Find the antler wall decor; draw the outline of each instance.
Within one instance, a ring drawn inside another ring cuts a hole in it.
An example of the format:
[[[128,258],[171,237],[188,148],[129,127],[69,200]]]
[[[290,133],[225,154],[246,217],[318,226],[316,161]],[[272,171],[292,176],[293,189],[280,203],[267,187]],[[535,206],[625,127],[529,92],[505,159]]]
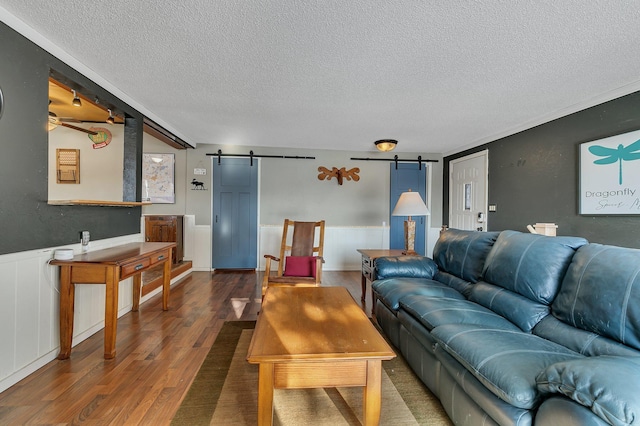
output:
[[[328,168],[320,166],[317,170],[321,173],[317,176],[319,180],[331,180],[334,176],[337,180],[339,185],[343,185],[343,179],[357,181],[361,178],[358,175],[360,169],[356,167],[348,170],[344,167],[340,168],[334,167],[330,170]]]

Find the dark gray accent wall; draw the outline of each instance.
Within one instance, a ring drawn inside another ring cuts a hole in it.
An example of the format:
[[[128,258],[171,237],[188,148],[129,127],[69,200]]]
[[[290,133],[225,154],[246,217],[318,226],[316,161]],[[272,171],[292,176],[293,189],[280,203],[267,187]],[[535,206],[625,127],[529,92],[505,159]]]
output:
[[[142,115],[85,77],[34,44],[4,24],[0,22],[0,85],[4,94],[4,111],[0,121],[0,254],[50,247],[79,242],[80,230],[89,230],[93,240],[132,234],[140,232],[141,208],[69,206],[51,206],[47,204],[47,164],[48,76],[51,68],[115,106],[123,113],[142,124]],[[134,151],[136,156],[122,173],[139,181],[142,144],[142,131],[134,135],[135,139],[127,150]],[[128,197],[140,196],[140,186],[129,179],[125,184]]]
[[[136,183],[142,181],[142,165],[140,160],[142,157],[142,144],[138,140],[137,135],[142,135],[143,131],[143,121],[132,117],[125,117],[124,142],[123,189],[123,201],[128,201],[133,202],[141,200],[141,186]]]
[[[445,219],[449,217],[448,206],[449,161],[485,149],[489,150],[489,204],[497,204],[497,211],[488,213],[490,231],[512,229],[526,232],[526,225],[538,222],[555,222],[558,226],[558,234],[580,236],[594,242],[640,248],[640,216],[583,216],[578,214],[579,166],[578,144],[640,129],[640,91],[632,94],[616,99],[470,150],[444,158],[443,210]]]

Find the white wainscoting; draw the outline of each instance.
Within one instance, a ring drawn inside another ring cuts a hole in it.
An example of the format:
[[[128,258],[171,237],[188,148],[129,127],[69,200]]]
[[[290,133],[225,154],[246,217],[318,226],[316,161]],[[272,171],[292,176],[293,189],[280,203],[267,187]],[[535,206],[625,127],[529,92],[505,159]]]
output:
[[[210,271],[212,262],[212,252],[211,227],[208,225],[195,225],[195,215],[184,215],[184,259],[192,261],[192,271]]]
[[[72,248],[77,255],[81,250],[80,243],[72,245],[8,254],[0,256],[0,393],[47,363],[55,359],[59,351],[59,268],[48,264],[53,255],[54,250],[60,248]],[[74,346],[104,328],[105,296],[105,287],[100,285],[76,285],[73,342]],[[119,289],[118,318],[130,311],[132,306],[132,278],[121,281]],[[143,234],[135,234],[126,236],[103,240],[92,241],[90,247],[91,251],[133,242],[143,241]],[[162,290],[158,289],[142,298],[142,303]],[[180,280],[186,273],[173,279],[172,284]]]
[[[47,264],[56,248],[72,248],[76,254],[80,252],[80,244],[0,255],[0,343],[0,393],[56,357],[59,349],[59,304],[58,291],[59,285],[58,268]],[[356,250],[360,248],[388,248],[388,226],[374,227],[327,227],[325,231],[324,271],[361,270],[361,257]],[[73,345],[76,345],[104,327],[104,287],[99,285],[78,285],[76,289]],[[195,225],[195,216],[185,215],[185,259],[193,261],[193,271],[209,271],[211,267],[211,228],[206,225]],[[264,254],[279,254],[282,226],[260,226],[259,243],[259,269],[264,270]],[[130,311],[132,304],[132,279],[120,282],[119,295],[119,317]],[[91,251],[132,242],[143,241],[143,233],[91,242]],[[427,254],[431,254],[440,229],[432,227],[429,231]],[[158,289],[142,298],[142,303],[159,292]],[[188,272],[172,280],[172,284],[183,278]]]
[[[322,270],[332,271],[361,270],[362,257],[356,249],[365,249],[388,248],[388,227],[325,227],[324,254],[325,263]],[[261,226],[259,241],[259,269],[264,270],[265,265],[264,254],[272,254],[278,257],[282,236],[282,226]]]
[[[380,249],[389,247],[389,226],[358,227],[325,227],[325,246],[324,253],[325,263],[323,269],[329,271],[361,270],[361,256],[356,249]],[[211,267],[211,231],[209,226],[201,225],[196,225],[193,216],[185,216],[185,259],[193,261],[193,271],[208,271]],[[265,265],[264,254],[272,254],[278,256],[282,235],[282,226],[268,225],[261,225],[259,231],[259,241],[258,266],[259,270],[264,270]],[[431,255],[434,245],[439,233],[440,228],[430,228],[427,238],[427,255]]]

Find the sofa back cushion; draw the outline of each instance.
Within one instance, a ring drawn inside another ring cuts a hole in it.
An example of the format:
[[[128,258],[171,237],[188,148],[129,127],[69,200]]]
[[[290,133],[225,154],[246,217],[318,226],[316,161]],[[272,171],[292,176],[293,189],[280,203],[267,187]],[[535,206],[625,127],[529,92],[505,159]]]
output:
[[[514,231],[502,231],[487,258],[484,269],[484,281],[521,295],[533,301],[546,305],[550,305],[557,293],[563,278],[577,249],[588,243],[584,238],[574,237],[551,237]]]
[[[552,306],[552,314],[560,320],[577,328],[595,333],[609,338],[634,348],[640,351],[640,250],[596,244],[590,244],[578,249],[568,270],[559,293]]]
[[[454,229],[450,229],[442,232],[434,248],[433,254],[433,258],[439,269],[471,283],[477,282],[481,277],[486,258],[497,238],[499,234],[498,232],[489,232],[467,231]]]
[[[524,331],[529,332],[545,317],[550,313],[550,305],[557,293],[561,282],[575,252],[576,248],[587,243],[583,238],[567,237],[550,237],[513,231],[502,231],[487,258],[484,269],[484,280],[474,285],[470,290],[469,299],[494,311],[520,327]]]

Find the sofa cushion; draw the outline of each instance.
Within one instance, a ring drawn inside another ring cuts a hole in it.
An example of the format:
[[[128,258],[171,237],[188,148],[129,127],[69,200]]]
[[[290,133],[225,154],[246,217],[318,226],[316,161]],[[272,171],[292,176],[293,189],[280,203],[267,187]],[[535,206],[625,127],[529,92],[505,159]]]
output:
[[[559,395],[550,397],[545,399],[535,413],[535,420],[537,425],[573,425],[604,426],[611,426],[610,423],[606,422],[595,414],[588,408],[576,403],[570,399]]]
[[[473,375],[443,349],[441,345],[436,345],[435,354],[442,367],[439,376],[439,396],[452,420],[457,417],[459,421],[453,424],[468,425],[496,426],[498,425],[533,426],[533,411],[516,407],[504,401],[491,392]],[[547,423],[552,426],[556,423]],[[470,405],[469,409],[464,405]]]
[[[549,315],[550,309],[547,305],[529,299],[516,293],[507,290],[501,287],[483,282],[479,282],[474,285],[470,292],[469,299],[489,309],[506,318],[513,323],[518,325],[522,331],[530,332],[540,320]]]
[[[469,324],[480,325],[492,328],[498,328],[508,330],[519,331],[518,327],[499,315],[488,309],[480,305],[467,300],[418,296],[414,295],[400,298],[400,309],[405,311],[421,323],[428,331],[438,326],[448,324]]]
[[[552,306],[552,312],[555,317],[575,327],[608,337],[640,350],[640,250],[596,244],[590,244],[581,248],[575,255],[563,282],[560,292]]]
[[[372,289],[376,296],[380,300],[390,309],[395,312],[399,309],[399,301],[401,298],[416,294],[428,296],[434,296],[465,299],[462,295],[455,290],[443,284],[433,280],[421,278],[386,278],[388,279],[377,280],[372,283]]]
[[[640,352],[619,342],[591,332],[574,327],[559,320],[552,315],[547,315],[532,331],[533,333],[548,340],[558,343],[574,351],[587,356],[611,355],[626,356],[640,356]]]
[[[600,356],[562,362],[550,365],[538,375],[537,380],[538,387],[541,392],[562,394],[583,405],[590,408],[594,413],[612,425],[623,425],[636,424],[640,418],[640,371],[640,357]]]
[[[533,409],[539,404],[541,395],[537,387],[536,376],[546,367],[557,362],[582,358],[582,356],[559,345],[536,336],[519,331],[486,328],[468,324],[449,324],[434,328],[431,333],[438,343],[494,394],[503,400],[518,408]]]
[[[491,249],[498,236],[499,232],[489,232],[467,231],[454,229],[450,229],[441,233],[440,237],[437,241],[433,251],[433,258],[437,265],[440,269],[472,283],[477,282],[481,276],[486,257]]]
[[[514,231],[502,231],[487,258],[484,269],[484,281],[501,287],[548,306],[554,300],[561,282],[576,250],[588,242],[584,238],[572,237],[551,237]]]
[[[439,270],[434,277],[434,280],[443,283],[461,293],[466,297],[468,297],[473,286],[474,285],[470,282],[462,279],[456,276],[444,271]]]
[[[393,256],[391,257],[382,257],[374,259],[374,265],[376,272],[376,279],[381,279],[397,277],[407,277],[432,279],[437,272],[438,268],[434,261],[429,258],[421,256]]]

